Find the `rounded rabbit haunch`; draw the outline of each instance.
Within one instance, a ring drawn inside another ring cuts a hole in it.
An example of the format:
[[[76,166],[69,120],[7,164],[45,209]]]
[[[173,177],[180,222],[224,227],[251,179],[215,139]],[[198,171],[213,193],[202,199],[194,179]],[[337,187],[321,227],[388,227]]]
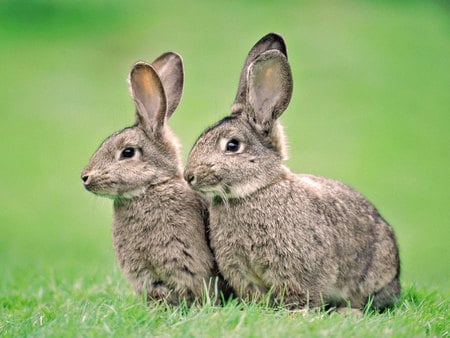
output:
[[[177,140],[167,125],[167,120],[177,107],[182,95],[184,73],[181,57],[177,54],[170,52],[162,55],[151,64],[140,62],[136,63],[129,76],[131,93],[136,107],[136,124],[111,135],[99,147],[82,173],[81,178],[86,189],[95,194],[112,198],[114,202],[113,242],[119,266],[127,277],[138,294],[145,293],[148,299],[165,300],[172,304],[176,304],[183,299],[190,301],[201,298],[205,285],[209,285],[214,276],[215,262],[207,240],[208,213],[206,201],[184,181]]]
[[[273,33],[262,38],[251,50],[244,65],[231,115],[206,130],[199,138],[190,153],[184,174],[191,186],[210,200],[210,231],[211,243],[219,269],[238,295],[244,298],[257,298],[270,292],[273,301],[293,307],[329,305],[339,307],[350,305],[354,308],[363,308],[371,298],[372,307],[382,309],[394,303],[400,295],[398,246],[393,231],[371,203],[360,194],[341,182],[311,175],[293,173],[281,162],[286,158],[283,128],[278,119],[289,103],[292,92],[292,78],[285,45],[281,36]]]

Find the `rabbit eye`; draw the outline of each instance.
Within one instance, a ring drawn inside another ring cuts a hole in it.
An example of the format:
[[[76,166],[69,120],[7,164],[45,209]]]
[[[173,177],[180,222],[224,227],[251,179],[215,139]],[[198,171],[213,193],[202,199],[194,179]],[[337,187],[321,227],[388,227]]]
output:
[[[231,152],[236,152],[238,151],[240,147],[240,143],[239,141],[235,139],[230,139],[226,144],[226,151]]]
[[[246,146],[245,142],[241,141],[236,138],[228,138],[222,137],[219,144],[221,151],[223,151],[225,155],[234,155],[242,153],[245,150]]]
[[[121,159],[130,158],[134,157],[135,153],[135,149],[131,147],[126,147],[121,153]]]

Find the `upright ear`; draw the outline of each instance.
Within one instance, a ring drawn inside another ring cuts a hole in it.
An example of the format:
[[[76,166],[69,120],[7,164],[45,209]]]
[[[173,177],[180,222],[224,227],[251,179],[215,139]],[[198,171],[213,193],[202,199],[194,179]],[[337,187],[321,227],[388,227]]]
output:
[[[277,50],[283,54],[287,59],[287,52],[285,43],[282,37],[275,33],[269,33],[259,40],[253,47],[250,51],[246,59],[240,75],[240,77],[237,94],[234,102],[231,109],[233,114],[237,114],[241,113],[244,107],[247,100],[246,96],[247,92],[247,75],[249,66],[255,61],[258,56],[265,52],[269,50]]]
[[[155,69],[150,65],[144,62],[137,62],[134,66],[130,74],[130,79],[131,93],[135,103],[137,118],[137,123],[143,127],[148,132],[153,134],[157,132],[164,124],[167,107],[167,102],[163,86],[159,77]]]
[[[159,76],[166,94],[167,102],[167,107],[166,118],[170,118],[177,107],[181,99],[183,90],[184,78],[183,60],[179,54],[172,52],[167,52],[158,57],[152,64]]]
[[[268,135],[271,131],[274,123],[277,119],[287,107],[291,98],[293,87],[292,77],[289,64],[284,54],[277,50],[270,50],[260,55],[249,67],[247,78],[248,85],[247,98],[247,108],[244,113],[248,115],[250,121],[258,131]]]

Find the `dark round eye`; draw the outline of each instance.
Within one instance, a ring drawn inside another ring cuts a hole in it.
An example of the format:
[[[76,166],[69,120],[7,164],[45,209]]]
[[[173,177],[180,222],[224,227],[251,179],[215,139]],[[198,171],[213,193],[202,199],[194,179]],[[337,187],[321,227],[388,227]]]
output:
[[[230,139],[226,144],[226,151],[232,152],[236,152],[238,151],[240,147],[240,143],[239,141],[235,139]]]
[[[128,147],[124,149],[121,154],[121,158],[132,158],[135,154],[135,149],[131,147]]]

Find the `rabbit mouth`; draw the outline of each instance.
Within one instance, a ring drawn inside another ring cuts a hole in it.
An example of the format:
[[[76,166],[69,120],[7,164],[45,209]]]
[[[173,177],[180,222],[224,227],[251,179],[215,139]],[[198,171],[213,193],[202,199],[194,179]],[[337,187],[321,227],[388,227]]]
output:
[[[140,195],[143,193],[143,189],[141,187],[133,189],[126,190],[121,188],[117,186],[115,182],[90,182],[89,184],[85,184],[85,189],[94,194],[98,196],[113,199],[122,198],[129,199]]]
[[[116,192],[118,191],[113,191],[110,187],[103,184],[101,184],[92,182],[89,184],[85,184],[85,189],[90,192],[98,196],[105,197],[113,199],[117,197],[120,195]]]

